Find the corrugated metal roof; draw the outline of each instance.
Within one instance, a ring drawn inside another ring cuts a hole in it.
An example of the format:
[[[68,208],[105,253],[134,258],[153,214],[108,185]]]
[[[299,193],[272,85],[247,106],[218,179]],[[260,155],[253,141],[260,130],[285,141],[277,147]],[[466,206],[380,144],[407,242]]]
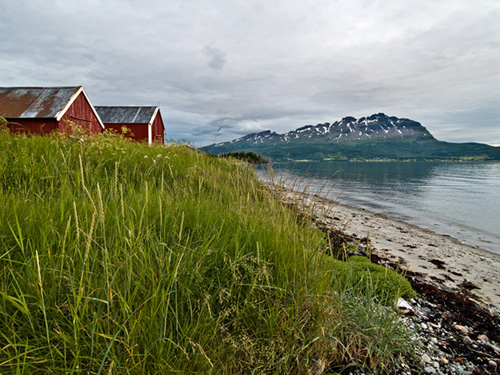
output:
[[[153,106],[135,106],[127,107],[97,106],[95,108],[104,124],[148,124],[153,121],[153,117],[159,107]]]
[[[0,88],[0,115],[5,118],[58,118],[62,111],[66,110],[69,103],[73,97],[81,89],[81,85],[76,87],[54,87],[50,88],[36,87],[22,87]]]

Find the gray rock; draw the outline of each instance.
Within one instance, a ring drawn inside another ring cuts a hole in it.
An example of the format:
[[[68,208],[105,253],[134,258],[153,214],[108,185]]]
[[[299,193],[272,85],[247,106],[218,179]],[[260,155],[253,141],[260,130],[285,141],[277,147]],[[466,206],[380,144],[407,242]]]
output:
[[[482,334],[478,336],[477,339],[482,341],[484,342],[488,342],[490,341],[488,337],[489,336],[487,336],[483,334]]]
[[[473,340],[470,337],[466,336],[465,336],[463,340],[464,344],[469,345],[473,344]]]
[[[421,362],[426,364],[427,363],[431,363],[432,361],[432,359],[428,356],[430,355],[424,354],[423,354],[421,358]]]

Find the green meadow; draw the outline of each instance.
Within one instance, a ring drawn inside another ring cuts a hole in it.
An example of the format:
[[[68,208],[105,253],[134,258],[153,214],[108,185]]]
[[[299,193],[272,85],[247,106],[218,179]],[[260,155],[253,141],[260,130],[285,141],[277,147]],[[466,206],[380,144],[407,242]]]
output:
[[[184,144],[152,145],[134,143],[117,135],[107,134],[82,139],[55,134],[46,137],[14,135],[0,128],[0,374],[315,374],[339,372],[352,365],[386,373],[394,362],[411,360],[413,348],[409,335],[394,309],[396,297],[415,295],[406,280],[394,272],[359,259],[343,263],[325,255],[329,246],[323,233],[310,225],[304,213],[284,207],[274,193],[259,183],[253,168],[230,159],[209,157]]]

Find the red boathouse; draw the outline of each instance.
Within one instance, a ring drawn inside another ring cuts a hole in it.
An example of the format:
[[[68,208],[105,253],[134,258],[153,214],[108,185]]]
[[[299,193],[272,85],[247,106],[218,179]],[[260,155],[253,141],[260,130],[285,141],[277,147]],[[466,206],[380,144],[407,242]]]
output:
[[[0,115],[8,121],[7,127],[12,131],[19,133],[28,133],[47,134],[55,130],[71,133],[73,126],[77,125],[86,131],[89,135],[103,132],[104,126],[82,86],[74,87],[22,87],[0,88]]]
[[[122,127],[126,127],[129,131],[126,136],[138,141],[145,140],[149,143],[156,142],[164,143],[164,133],[165,129],[160,110],[158,106],[96,106],[96,110],[105,125],[106,129],[112,129],[121,134],[122,132]]]

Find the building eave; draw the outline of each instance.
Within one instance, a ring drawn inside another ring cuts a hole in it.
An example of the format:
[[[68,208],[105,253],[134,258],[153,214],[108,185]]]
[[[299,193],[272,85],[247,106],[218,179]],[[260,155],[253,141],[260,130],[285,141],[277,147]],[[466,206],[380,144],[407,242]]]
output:
[[[91,108],[92,111],[96,117],[100,125],[104,131],[105,127],[98,114],[83,87],[84,86],[78,86],[74,93],[73,94],[70,99],[62,109],[57,113],[56,118],[57,121],[60,121],[61,119],[71,106],[82,92],[84,96],[88,103]]]

